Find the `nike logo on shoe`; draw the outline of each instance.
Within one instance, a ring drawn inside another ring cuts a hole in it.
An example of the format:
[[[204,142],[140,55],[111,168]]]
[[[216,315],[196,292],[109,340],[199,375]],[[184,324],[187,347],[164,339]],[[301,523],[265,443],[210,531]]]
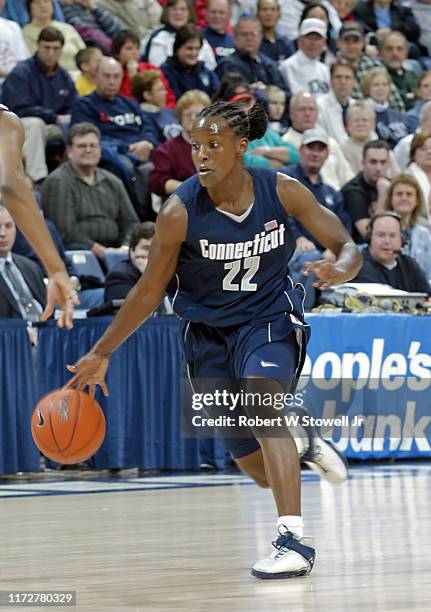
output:
[[[279,365],[278,364],[271,362],[269,362],[261,360],[260,363],[261,366],[264,367],[277,367],[278,369]]]

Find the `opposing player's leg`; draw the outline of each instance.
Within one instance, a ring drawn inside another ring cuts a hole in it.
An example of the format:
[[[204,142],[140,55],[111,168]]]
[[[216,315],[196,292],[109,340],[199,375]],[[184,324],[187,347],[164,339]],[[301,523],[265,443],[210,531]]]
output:
[[[307,409],[302,406],[295,406],[284,410],[282,414],[293,413],[299,416],[298,426],[288,428],[295,442],[301,461],[320,476],[333,484],[344,482],[348,476],[348,464],[342,455],[331,441],[322,438],[317,428],[311,425],[303,426],[301,422],[303,416],[309,416]],[[272,342],[261,346],[248,357],[245,368],[248,376],[267,376],[272,372],[277,379],[283,379],[285,392],[289,391],[288,386],[296,367],[297,363],[293,367],[286,355],[286,342]],[[290,335],[290,345],[295,342],[295,335]],[[287,355],[292,355],[288,351]],[[288,369],[294,367],[292,371]]]

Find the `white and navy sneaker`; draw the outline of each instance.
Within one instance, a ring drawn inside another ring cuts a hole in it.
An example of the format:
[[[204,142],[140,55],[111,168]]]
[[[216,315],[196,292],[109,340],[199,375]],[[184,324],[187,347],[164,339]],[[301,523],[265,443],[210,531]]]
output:
[[[334,484],[342,483],[348,479],[348,464],[346,460],[331,441],[323,438],[320,434],[317,428],[313,425],[299,426],[289,429],[294,436],[301,462],[305,463],[310,469],[326,480]],[[295,407],[291,410],[296,414],[303,416],[308,416],[309,412],[303,407]]]
[[[251,575],[261,579],[278,579],[299,577],[308,575],[311,571],[313,567],[315,558],[315,549],[303,543],[309,538],[299,539],[283,525],[279,525],[279,535],[276,541],[271,542],[275,549],[270,556],[256,563],[251,570]]]

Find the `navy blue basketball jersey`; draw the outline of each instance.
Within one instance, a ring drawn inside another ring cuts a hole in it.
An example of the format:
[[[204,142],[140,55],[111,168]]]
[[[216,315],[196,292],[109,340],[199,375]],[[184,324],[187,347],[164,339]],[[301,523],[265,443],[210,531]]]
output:
[[[218,327],[225,327],[242,324],[252,321],[269,321],[283,313],[291,313],[302,319],[304,292],[302,285],[294,287],[288,271],[288,262],[295,248],[295,241],[287,215],[280,201],[276,190],[277,176],[275,172],[265,169],[246,168],[252,175],[254,187],[254,201],[247,212],[240,217],[233,218],[218,210],[211,201],[205,188],[201,186],[197,174],[185,181],[175,192],[187,208],[188,222],[187,235],[180,252],[176,273],[169,286],[168,292],[173,301],[174,310],[181,318]]]

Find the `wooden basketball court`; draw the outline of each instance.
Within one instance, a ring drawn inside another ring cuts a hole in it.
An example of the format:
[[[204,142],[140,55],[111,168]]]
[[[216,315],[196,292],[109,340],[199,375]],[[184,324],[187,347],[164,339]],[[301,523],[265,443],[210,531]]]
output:
[[[226,475],[221,473],[141,477],[131,474],[115,479],[95,473],[63,477],[63,471],[30,482],[0,480],[1,513],[0,530],[1,553],[0,590],[76,590],[78,611],[187,611],[302,612],[326,610],[345,612],[431,610],[431,486],[431,464],[426,462],[406,464],[401,462],[393,465],[367,465],[353,468],[348,482],[338,487],[321,481],[311,472],[303,472],[303,512],[307,534],[314,535],[317,552],[315,568],[309,578],[260,581],[250,576],[249,571],[255,561],[269,554],[275,534],[274,506],[269,491],[261,489],[240,474]],[[0,609],[43,610],[47,608],[4,607]]]

